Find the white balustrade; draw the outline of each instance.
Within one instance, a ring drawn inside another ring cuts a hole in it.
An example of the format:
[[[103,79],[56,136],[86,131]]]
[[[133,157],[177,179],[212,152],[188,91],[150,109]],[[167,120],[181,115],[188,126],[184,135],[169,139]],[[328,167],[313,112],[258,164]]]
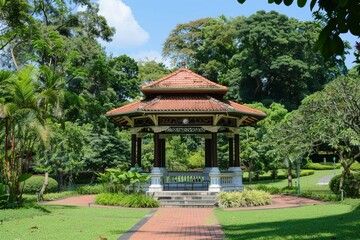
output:
[[[160,171],[163,169],[155,169],[150,173],[151,177],[151,181],[147,184],[142,184],[143,191],[147,191],[151,192],[167,190],[206,190],[215,192],[224,191],[228,191],[243,190],[244,188],[242,182],[242,174],[241,169],[237,169],[233,171],[220,172],[218,168],[212,168],[208,174],[203,172],[172,172]]]

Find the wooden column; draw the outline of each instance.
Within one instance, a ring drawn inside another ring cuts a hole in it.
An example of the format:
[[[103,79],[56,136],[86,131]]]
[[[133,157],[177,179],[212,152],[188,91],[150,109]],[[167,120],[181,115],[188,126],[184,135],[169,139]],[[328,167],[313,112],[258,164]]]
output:
[[[235,140],[231,137],[230,136],[228,140],[229,144],[229,167],[233,167],[234,165],[234,141],[232,140]]]
[[[205,139],[205,167],[211,167],[211,139]]]
[[[142,155],[141,153],[142,151],[142,140],[141,138],[137,138],[137,163],[138,167],[141,167],[142,165],[141,159]]]
[[[234,167],[240,167],[240,163],[239,148],[239,134],[235,134],[235,156]]]
[[[131,167],[135,167],[136,161],[136,134],[132,134],[131,137]]]
[[[165,139],[159,139],[160,156],[160,163],[161,167],[165,168],[166,166],[166,161],[165,163],[166,159],[165,161],[166,157],[166,153],[165,149],[166,147],[165,143]]]
[[[160,156],[160,152],[159,133],[154,133],[154,167],[161,167]]]
[[[211,163],[212,167],[218,167],[217,154],[217,133],[212,133],[211,146]]]

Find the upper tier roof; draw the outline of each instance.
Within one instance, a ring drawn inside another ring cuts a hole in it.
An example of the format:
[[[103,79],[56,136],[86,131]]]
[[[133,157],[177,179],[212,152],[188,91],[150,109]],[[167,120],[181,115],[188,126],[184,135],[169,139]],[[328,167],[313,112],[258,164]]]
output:
[[[180,69],[160,79],[142,87],[141,91],[146,95],[148,94],[165,93],[203,93],[226,94],[228,88],[219,84],[213,82],[185,68],[180,68]]]

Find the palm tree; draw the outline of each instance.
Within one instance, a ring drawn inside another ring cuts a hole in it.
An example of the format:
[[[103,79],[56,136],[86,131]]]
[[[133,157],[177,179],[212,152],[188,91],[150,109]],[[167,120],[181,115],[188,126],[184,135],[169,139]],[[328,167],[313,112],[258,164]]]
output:
[[[21,183],[32,175],[26,173],[30,165],[32,158],[32,153],[35,142],[39,141],[46,142],[48,135],[45,124],[44,124],[48,109],[48,105],[52,103],[56,104],[58,100],[55,93],[49,90],[39,92],[36,87],[39,77],[39,70],[33,66],[24,66],[21,70],[14,74],[5,74],[3,71],[0,77],[3,76],[0,83],[6,90],[2,94],[2,102],[0,102],[0,109],[2,109],[2,118],[4,119],[5,131],[5,147],[4,156],[1,167],[4,174],[4,183],[8,186],[9,196],[9,202],[12,204],[19,204],[22,199],[22,195],[20,187]]]

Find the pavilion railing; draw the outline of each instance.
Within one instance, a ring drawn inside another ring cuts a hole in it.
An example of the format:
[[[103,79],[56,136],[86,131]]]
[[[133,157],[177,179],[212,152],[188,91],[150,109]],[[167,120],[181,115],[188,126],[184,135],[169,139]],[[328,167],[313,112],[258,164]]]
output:
[[[221,190],[224,191],[228,191],[243,190],[242,179],[242,173],[236,172],[221,172],[220,175],[220,180]]]
[[[161,185],[165,191],[169,190],[182,191],[194,191],[196,190],[207,191],[211,182],[208,175],[203,172],[190,172],[183,171],[179,172],[165,172],[161,178]],[[242,173],[236,172],[232,172],[228,171],[226,172],[220,172],[217,177],[219,178],[219,184],[222,191],[228,191],[241,190],[243,189],[242,180]],[[149,183],[142,184],[143,191],[148,191],[150,184],[150,180]],[[148,173],[142,173],[145,174],[150,174]]]
[[[185,172],[168,172],[164,177],[164,182],[203,182],[204,180],[204,176],[203,172],[187,172],[183,171]]]

